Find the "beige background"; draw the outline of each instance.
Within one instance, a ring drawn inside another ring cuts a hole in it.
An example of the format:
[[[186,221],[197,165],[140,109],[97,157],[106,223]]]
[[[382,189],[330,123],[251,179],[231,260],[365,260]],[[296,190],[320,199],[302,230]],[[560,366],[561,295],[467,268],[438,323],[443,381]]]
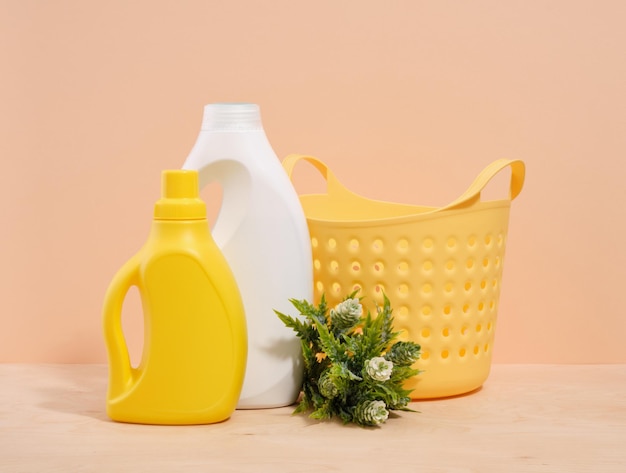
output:
[[[513,204],[495,348],[495,362],[595,363],[626,362],[624,293],[626,259],[624,226],[626,137],[626,3],[619,1],[316,1],[64,1],[0,0],[0,223],[0,362],[104,362],[100,311],[104,293],[113,274],[145,241],[162,168],[180,168],[197,135],[205,102],[244,101],[260,103],[267,133],[280,158],[292,152],[311,153],[326,161],[348,188],[372,198],[440,206],[455,198],[487,163],[501,157],[523,158],[527,164],[527,187]],[[296,178],[299,191],[306,190],[313,175],[303,168]],[[130,339],[139,332],[132,316],[127,315]]]

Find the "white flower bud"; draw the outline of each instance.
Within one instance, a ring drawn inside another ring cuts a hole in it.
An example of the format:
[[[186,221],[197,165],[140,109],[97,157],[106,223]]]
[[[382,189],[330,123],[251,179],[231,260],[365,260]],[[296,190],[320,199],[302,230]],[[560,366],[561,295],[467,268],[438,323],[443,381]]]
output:
[[[357,422],[366,425],[378,425],[385,422],[388,419],[389,413],[384,402],[380,400],[376,400],[374,401],[365,401],[356,406],[355,412],[355,418]]]
[[[362,306],[357,298],[349,298],[338,304],[330,311],[331,323],[333,326],[339,329],[346,329],[352,327],[358,323],[363,312]]]
[[[384,381],[388,380],[391,376],[393,368],[393,363],[389,361],[382,357],[374,357],[366,362],[365,368],[368,375],[373,379],[377,381]]]

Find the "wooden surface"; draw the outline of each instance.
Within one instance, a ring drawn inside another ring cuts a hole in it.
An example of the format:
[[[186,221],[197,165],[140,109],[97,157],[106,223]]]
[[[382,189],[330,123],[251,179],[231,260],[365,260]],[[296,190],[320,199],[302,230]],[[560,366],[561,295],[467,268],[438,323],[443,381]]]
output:
[[[539,365],[495,365],[487,382],[481,390],[466,396],[413,403],[420,413],[399,413],[380,428],[362,428],[342,425],[336,422],[319,423],[302,416],[291,416],[292,407],[264,410],[236,411],[228,421],[214,425],[183,427],[146,426],[115,423],[107,419],[104,410],[106,367],[101,365],[0,365],[0,472],[89,472],[93,471],[180,472],[396,472],[407,471],[460,473],[465,472],[626,472],[626,365],[547,366]]]

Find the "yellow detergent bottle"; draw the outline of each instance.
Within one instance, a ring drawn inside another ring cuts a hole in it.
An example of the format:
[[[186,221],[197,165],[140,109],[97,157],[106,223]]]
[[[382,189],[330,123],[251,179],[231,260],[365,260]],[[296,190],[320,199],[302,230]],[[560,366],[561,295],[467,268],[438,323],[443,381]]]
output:
[[[105,338],[109,359],[109,383],[107,397],[107,414],[115,421],[154,424],[205,424],[227,420],[236,407],[244,380],[247,350],[247,337],[243,303],[233,275],[225,259],[212,238],[207,221],[205,203],[199,198],[198,175],[196,171],[177,170],[162,172],[162,198],[156,203],[151,231],[148,240],[140,251],[121,268],[112,281],[106,295],[103,312]],[[138,368],[132,367],[122,328],[121,317],[123,302],[131,286],[136,286],[140,293],[144,315],[145,330],[143,354]]]

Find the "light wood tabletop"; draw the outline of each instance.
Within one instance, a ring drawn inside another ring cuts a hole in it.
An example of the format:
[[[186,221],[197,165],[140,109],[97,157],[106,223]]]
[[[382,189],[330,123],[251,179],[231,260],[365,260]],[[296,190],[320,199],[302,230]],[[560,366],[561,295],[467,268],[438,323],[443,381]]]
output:
[[[626,365],[495,365],[483,388],[471,394],[452,398],[415,402],[410,405],[420,413],[403,412],[394,415],[380,428],[345,427],[339,422],[316,422],[302,415],[291,416],[293,407],[261,410],[237,410],[227,422],[212,425],[175,427],[122,424],[107,420],[104,407],[108,368],[102,365],[34,365],[0,364],[0,472],[7,472],[231,472],[414,472],[620,472],[626,472]]]

